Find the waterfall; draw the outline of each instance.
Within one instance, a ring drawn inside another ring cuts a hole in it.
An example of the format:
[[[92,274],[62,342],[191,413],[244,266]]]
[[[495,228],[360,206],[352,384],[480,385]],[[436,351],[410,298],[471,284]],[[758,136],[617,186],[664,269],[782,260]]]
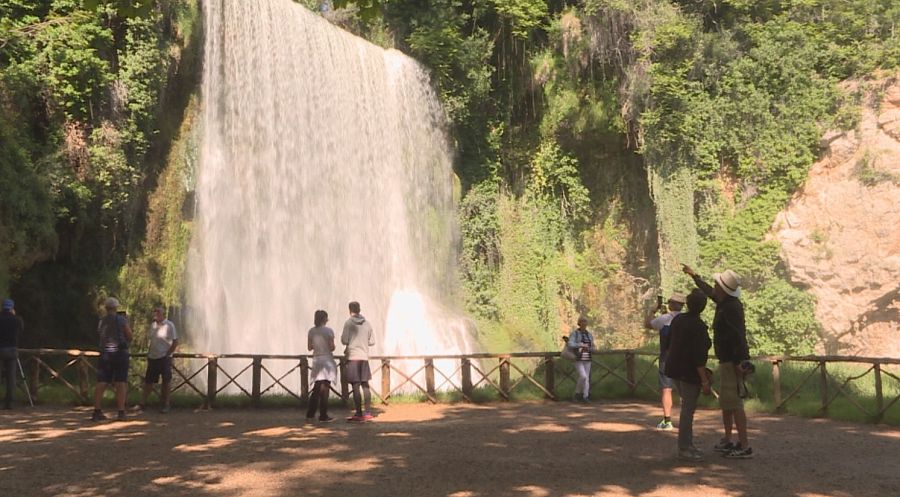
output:
[[[454,216],[452,156],[445,132],[446,119],[423,68],[399,51],[382,49],[339,28],[289,0],[207,0],[204,6],[206,27],[201,164],[196,189],[197,209],[189,257],[187,306],[190,343],[196,351],[219,353],[306,354],[306,336],[316,309],[325,309],[338,338],[348,314],[347,302],[357,300],[378,336],[374,354],[394,355],[455,354],[473,351],[467,322],[452,310],[457,239]]]

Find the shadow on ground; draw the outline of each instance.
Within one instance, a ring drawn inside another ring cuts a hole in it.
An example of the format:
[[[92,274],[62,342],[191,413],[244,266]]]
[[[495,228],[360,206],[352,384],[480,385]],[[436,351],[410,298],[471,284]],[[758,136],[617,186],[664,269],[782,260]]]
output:
[[[23,409],[0,414],[0,495],[7,496],[319,496],[446,496],[451,497],[608,495],[613,496],[830,496],[853,497],[894,495],[900,486],[896,465],[900,457],[900,429],[789,417],[764,416],[751,419],[751,434],[757,457],[751,460],[725,460],[710,452],[702,463],[683,463],[675,458],[675,432],[658,432],[652,428],[658,420],[656,406],[634,403],[600,403],[585,405],[548,402],[480,405],[402,405],[383,408],[375,422],[359,425],[344,422],[305,424],[300,409],[176,411],[166,415],[154,413],[130,414],[126,422],[90,423],[87,409]],[[699,447],[711,447],[720,431],[717,411],[699,412],[695,430]]]

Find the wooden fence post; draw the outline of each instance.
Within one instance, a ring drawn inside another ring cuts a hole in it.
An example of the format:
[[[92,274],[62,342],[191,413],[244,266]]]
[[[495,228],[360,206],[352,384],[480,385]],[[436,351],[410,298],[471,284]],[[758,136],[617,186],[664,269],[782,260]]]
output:
[[[341,386],[341,395],[343,402],[344,406],[347,406],[349,402],[350,391],[349,384],[347,380],[347,361],[346,357],[341,357],[339,365],[341,380],[340,378]]]
[[[391,376],[390,359],[382,359],[382,376],[381,380],[382,398],[382,402],[386,405],[390,396],[391,390]]]
[[[820,375],[820,381],[821,399],[822,405],[821,410],[823,414],[827,416],[828,406],[828,389],[827,378],[826,361],[819,361]]]
[[[254,356],[252,366],[252,380],[251,403],[252,407],[259,407],[261,399],[261,367],[262,357],[258,356]]]
[[[426,391],[429,396],[433,397],[436,395],[435,388],[434,366],[434,362],[432,358],[426,358],[425,361]]]
[[[781,405],[782,399],[781,387],[780,374],[780,368],[781,360],[772,360],[772,377],[773,385],[774,405],[777,407]],[[779,410],[783,410],[783,408],[779,408]]]
[[[551,355],[545,358],[545,386],[549,394],[545,397],[552,400],[556,400],[555,381],[555,360]]]
[[[472,379],[471,374],[471,364],[469,358],[463,357],[461,361],[462,390],[465,397],[471,399],[473,391]]]
[[[502,395],[506,401],[510,399],[510,356],[502,356],[499,359],[500,363],[499,365],[500,383],[501,397]]]
[[[89,385],[90,381],[89,366],[85,357],[82,354],[79,358],[78,368],[79,388],[82,404],[89,403],[91,400]]]
[[[634,353],[629,351],[630,352],[626,352],[626,377],[628,385],[630,395],[634,397],[636,390],[637,386],[636,381],[636,363]]]
[[[874,422],[879,422],[883,417],[884,406],[881,370],[881,364],[876,362],[874,365],[875,385],[876,407],[877,411]]]
[[[307,406],[309,399],[309,363],[307,357],[301,357],[299,362],[300,368],[301,384],[300,388],[301,406]]]
[[[208,358],[207,369],[207,396],[206,409],[214,409],[218,388],[218,382],[217,378],[218,372],[217,356],[213,356]]]

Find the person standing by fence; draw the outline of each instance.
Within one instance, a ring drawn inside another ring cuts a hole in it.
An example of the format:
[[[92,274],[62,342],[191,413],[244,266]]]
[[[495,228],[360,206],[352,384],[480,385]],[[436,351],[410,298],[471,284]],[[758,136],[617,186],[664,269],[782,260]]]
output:
[[[661,395],[661,401],[663,412],[663,419],[657,424],[656,429],[669,431],[674,429],[671,419],[671,414],[673,402],[672,397],[672,391],[674,384],[671,378],[667,377],[664,372],[666,367],[666,353],[669,346],[669,336],[670,324],[675,317],[680,314],[685,302],[685,296],[679,293],[673,293],[668,300],[667,304],[669,312],[660,315],[654,318],[652,313],[645,318],[645,327],[656,331],[659,335],[659,359],[658,378]],[[660,311],[664,310],[661,301],[656,310]]]
[[[107,314],[99,321],[98,332],[100,339],[100,356],[97,373],[97,381],[94,398],[94,408],[91,420],[98,421],[107,419],[101,408],[103,394],[109,383],[113,383],[115,389],[118,420],[125,420],[125,400],[130,357],[128,347],[133,335],[131,328],[125,316],[117,312],[119,303],[117,299],[111,297],[106,299],[104,306]]]
[[[678,430],[678,456],[683,459],[692,460],[702,460],[702,452],[693,445],[693,420],[700,392],[710,395],[711,389],[706,369],[709,348],[712,344],[708,334],[708,327],[700,316],[706,306],[706,296],[700,289],[695,289],[687,297],[687,312],[676,316],[671,322],[665,370],[666,376],[674,380],[681,399],[681,405]]]
[[[351,422],[358,422],[369,421],[373,419],[371,412],[371,394],[369,384],[371,373],[368,361],[370,347],[375,345],[374,332],[371,325],[360,313],[360,304],[354,301],[349,303],[350,318],[345,322],[340,342],[346,346],[345,353],[347,361],[347,380],[352,386],[355,409],[355,414],[347,420]],[[360,389],[362,389],[363,398],[361,398]],[[363,403],[365,408],[363,412]]]
[[[3,301],[0,313],[0,363],[1,367],[0,371],[5,378],[5,392],[3,408],[7,410],[12,409],[13,402],[16,385],[18,359],[17,352],[17,340],[24,330],[24,325],[20,317],[16,316],[14,301],[8,298]]]
[[[724,436],[713,449],[723,453],[728,458],[751,459],[754,455],[748,439],[748,423],[742,400],[739,394],[738,387],[743,375],[741,365],[749,360],[749,349],[746,338],[746,331],[743,305],[739,298],[741,293],[741,279],[732,269],[713,275],[715,285],[711,286],[700,278],[691,268],[684,264],[683,271],[692,277],[697,287],[716,303],[716,309],[713,321],[713,339],[715,354],[719,362],[719,374],[720,380],[719,401],[722,412],[724,431]],[[738,433],[738,444],[732,442],[732,426],[736,426]]]
[[[334,331],[330,328],[325,326],[328,320],[328,313],[322,309],[314,312],[314,327],[308,331],[308,350],[313,350],[313,362],[311,372],[314,384],[308,400],[308,408],[306,416],[307,422],[315,419],[316,411],[319,411],[319,421],[326,422],[334,421],[328,414],[328,398],[331,385],[336,380],[336,370],[333,352],[335,348],[335,340]]]
[[[567,345],[575,352],[575,367],[578,377],[575,390],[574,401],[585,403],[589,401],[591,368],[591,354],[595,349],[593,336],[586,328],[588,321],[586,317],[580,316],[577,322],[577,328],[571,332]]]
[[[164,311],[161,306],[156,306],[153,311],[153,320],[150,326],[149,335],[149,348],[147,356],[147,368],[139,408],[143,409],[146,405],[149,394],[153,386],[161,379],[161,390],[160,394],[162,405],[160,412],[168,413],[170,409],[170,394],[172,375],[173,357],[178,345],[178,340],[176,328],[173,322],[165,318]]]

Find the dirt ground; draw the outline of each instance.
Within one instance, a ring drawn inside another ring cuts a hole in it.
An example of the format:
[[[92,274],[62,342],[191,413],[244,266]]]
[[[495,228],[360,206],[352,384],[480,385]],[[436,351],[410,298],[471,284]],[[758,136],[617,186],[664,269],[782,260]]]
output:
[[[790,417],[751,416],[751,441],[757,456],[751,460],[726,460],[708,450],[705,462],[685,463],[675,457],[676,432],[656,432],[658,407],[645,403],[604,403],[582,404],[538,402],[482,405],[400,405],[381,408],[374,423],[350,424],[341,418],[330,424],[306,424],[299,409],[220,409],[212,411],[175,410],[169,414],[129,412],[128,421],[91,423],[89,410],[39,407],[0,412],[0,497],[63,496],[361,496],[532,497],[555,496],[900,496],[900,431],[896,428]],[[719,424],[717,411],[700,411],[695,426],[696,444],[707,449],[717,440]],[[332,413],[345,416],[343,408]]]

